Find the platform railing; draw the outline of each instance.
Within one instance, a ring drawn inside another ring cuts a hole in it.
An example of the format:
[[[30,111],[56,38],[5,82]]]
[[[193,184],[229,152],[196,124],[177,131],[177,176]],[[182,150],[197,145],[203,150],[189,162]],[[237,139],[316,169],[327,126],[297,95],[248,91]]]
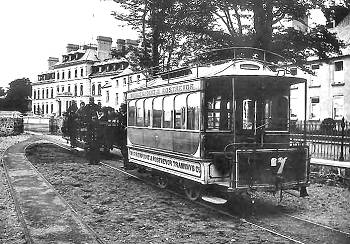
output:
[[[274,71],[279,70],[283,70],[287,73],[291,73],[288,68],[293,64],[293,62],[276,53],[261,49],[257,48],[249,47],[228,47],[230,48],[216,49],[205,52],[197,53],[194,57],[190,58],[186,64],[182,66],[156,66],[148,68],[138,71],[132,74],[142,73],[145,78],[146,88],[149,82],[153,79],[162,76],[167,77],[168,82],[173,74],[180,71],[190,70],[194,68],[196,69],[196,76],[199,77],[199,68],[204,66],[215,65],[226,62],[230,61],[241,60],[250,60],[262,62],[265,67],[268,67]]]

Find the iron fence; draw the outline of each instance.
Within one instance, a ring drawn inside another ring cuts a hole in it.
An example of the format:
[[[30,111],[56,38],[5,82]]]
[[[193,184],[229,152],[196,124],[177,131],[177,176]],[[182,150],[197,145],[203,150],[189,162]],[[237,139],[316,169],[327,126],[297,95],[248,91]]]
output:
[[[292,122],[290,127],[291,131],[291,137],[292,143],[304,140],[304,128],[306,132],[306,141],[310,148],[311,157],[318,158],[333,160],[346,161],[350,161],[350,122],[343,119],[339,121],[337,121],[330,119],[326,119],[322,121],[306,121],[306,123],[303,121],[296,121]]]

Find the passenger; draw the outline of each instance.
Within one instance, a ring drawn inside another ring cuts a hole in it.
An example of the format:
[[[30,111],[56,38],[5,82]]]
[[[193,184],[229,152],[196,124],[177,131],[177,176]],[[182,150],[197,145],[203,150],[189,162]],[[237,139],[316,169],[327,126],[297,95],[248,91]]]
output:
[[[73,101],[71,106],[67,109],[67,124],[68,134],[70,139],[70,143],[71,147],[76,147],[77,145],[77,137],[78,123],[77,112],[78,108],[76,103],[77,102]]]
[[[125,103],[121,104],[120,109],[118,113],[117,124],[118,122],[118,131],[117,136],[118,146],[121,151],[123,157],[124,167],[126,169],[130,169],[132,168],[129,163],[128,158],[127,138],[127,108]]]
[[[87,155],[90,164],[98,164],[100,160],[100,144],[98,140],[97,130],[98,128],[98,116],[99,110],[100,112],[99,106],[94,103],[94,98],[90,96],[89,103],[90,104],[85,105],[82,111],[83,118],[84,122],[85,123],[87,128],[86,135],[86,143]]]

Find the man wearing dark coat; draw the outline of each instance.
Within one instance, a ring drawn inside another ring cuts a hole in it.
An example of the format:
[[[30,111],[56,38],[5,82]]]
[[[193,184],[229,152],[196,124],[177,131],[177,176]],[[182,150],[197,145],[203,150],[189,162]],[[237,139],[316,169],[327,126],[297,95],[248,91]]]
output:
[[[94,98],[90,96],[89,102],[88,104],[84,106],[81,112],[83,121],[87,128],[86,135],[86,147],[87,155],[90,164],[98,164],[100,160],[100,144],[97,137],[98,137],[97,133],[98,125],[98,118],[100,110],[100,107],[94,103]]]

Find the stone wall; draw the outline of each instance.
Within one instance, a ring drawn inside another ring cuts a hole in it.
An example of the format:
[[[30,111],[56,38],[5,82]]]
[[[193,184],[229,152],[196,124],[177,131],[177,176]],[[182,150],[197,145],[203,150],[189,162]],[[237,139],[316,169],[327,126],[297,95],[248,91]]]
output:
[[[24,128],[23,125],[23,118],[19,118],[3,116],[0,116],[0,136],[5,136],[16,135],[22,133]]]

